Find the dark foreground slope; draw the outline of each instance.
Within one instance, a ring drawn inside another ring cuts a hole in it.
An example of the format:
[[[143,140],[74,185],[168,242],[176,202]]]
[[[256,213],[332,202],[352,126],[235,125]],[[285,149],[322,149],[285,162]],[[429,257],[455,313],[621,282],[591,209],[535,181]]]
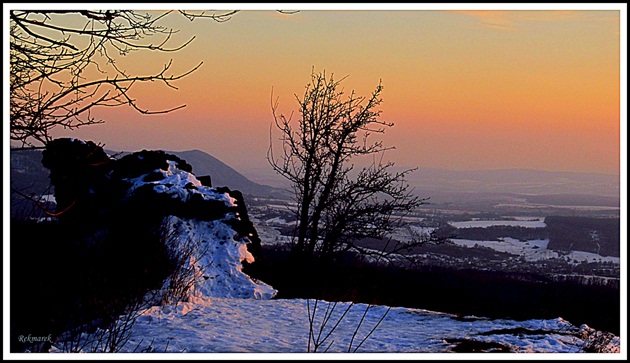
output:
[[[344,262],[323,266],[317,264],[309,265],[294,263],[288,258],[288,252],[263,246],[263,252],[257,263],[247,267],[245,272],[272,285],[279,291],[276,298],[319,298],[330,301],[349,301],[434,310],[466,316],[470,315],[492,318],[507,318],[517,320],[563,318],[578,326],[585,324],[593,328],[610,332],[618,335],[620,331],[620,289],[601,286],[588,286],[570,282],[556,282],[536,276],[527,277],[498,271],[485,271],[474,268],[460,269],[438,266],[421,266],[411,269],[381,266],[366,263]]]

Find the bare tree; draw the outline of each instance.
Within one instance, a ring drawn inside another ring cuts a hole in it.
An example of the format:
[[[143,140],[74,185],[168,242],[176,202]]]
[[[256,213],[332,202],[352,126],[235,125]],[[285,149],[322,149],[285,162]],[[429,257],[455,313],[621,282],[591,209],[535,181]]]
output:
[[[41,147],[51,140],[50,131],[56,127],[71,129],[104,122],[90,113],[93,107],[114,107],[128,105],[143,114],[167,113],[186,106],[178,105],[160,110],[151,110],[141,107],[137,100],[131,96],[130,91],[135,84],[142,82],[159,82],[168,87],[176,89],[173,83],[197,70],[203,62],[182,73],[171,72],[172,59],[151,73],[139,75],[128,72],[117,63],[117,57],[139,51],[176,52],[187,46],[194,40],[194,36],[182,43],[173,44],[172,35],[179,31],[160,24],[160,20],[173,13],[183,16],[192,21],[201,18],[221,22],[228,20],[239,11],[169,11],[150,14],[132,10],[10,10],[10,140],[21,142],[22,148]]]
[[[174,82],[197,70],[203,62],[181,73],[173,73],[173,59],[163,64],[156,64],[154,70],[143,74],[134,74],[123,67],[119,61],[121,56],[146,52],[174,53],[189,45],[195,39],[194,35],[184,41],[176,41],[171,37],[179,31],[160,24],[166,16],[182,16],[189,20],[206,19],[221,23],[230,20],[239,10],[223,11],[157,11],[144,13],[133,10],[28,10],[11,9],[9,13],[10,69],[10,140],[19,143],[12,151],[25,149],[44,148],[52,139],[51,131],[55,128],[75,129],[83,126],[104,123],[103,119],[97,117],[92,113],[93,108],[128,106],[143,114],[158,114],[172,112],[186,106],[176,105],[157,110],[151,110],[144,107],[130,94],[134,85],[141,83],[160,83],[165,87],[176,89]],[[35,190],[12,184],[12,197],[16,205],[43,207],[40,200],[47,190]],[[35,215],[38,211],[32,208],[26,216]],[[287,15],[293,12],[278,11]]]
[[[357,96],[354,91],[346,96],[340,85],[344,78],[337,82],[332,75],[327,79],[325,72],[318,73],[312,72],[311,81],[306,87],[303,99],[297,96],[300,118],[295,126],[291,116],[277,115],[278,101],[272,102],[274,122],[281,135],[282,151],[279,156],[275,155],[271,139],[267,158],[274,170],[291,182],[296,202],[296,230],[292,251],[297,256],[308,258],[317,257],[328,260],[340,252],[361,249],[354,243],[364,238],[381,238],[402,224],[402,217],[426,201],[413,195],[405,179],[414,168],[398,172],[391,171],[395,163],[382,161],[384,152],[393,148],[384,146],[382,141],[371,141],[371,134],[381,134],[394,123],[379,120],[381,111],[376,109],[382,102],[380,95],[383,87],[380,83],[369,97]],[[354,163],[355,157],[373,156],[369,166],[356,170]]]

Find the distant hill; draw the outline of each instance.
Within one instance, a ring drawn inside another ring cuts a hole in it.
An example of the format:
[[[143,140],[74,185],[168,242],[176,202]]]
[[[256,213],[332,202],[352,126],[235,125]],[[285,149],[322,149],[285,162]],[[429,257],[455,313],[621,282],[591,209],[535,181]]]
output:
[[[616,175],[545,171],[525,169],[483,170],[470,171],[422,168],[408,175],[408,182],[419,196],[430,197],[433,203],[440,203],[457,201],[464,202],[488,201],[505,202],[515,198],[535,203],[567,205],[619,206],[620,192],[620,177]],[[286,190],[254,182],[237,171],[209,154],[199,150],[167,151],[184,159],[193,166],[193,172],[196,176],[211,175],[213,186],[225,186],[251,196],[258,197],[288,199],[289,195]],[[41,150],[11,152],[11,183],[31,190],[34,183],[38,190],[48,184],[48,171],[41,166]],[[264,177],[258,180],[267,180],[274,185],[286,185],[280,176],[269,174],[267,170]],[[261,171],[249,170],[255,175]],[[108,153],[115,154],[114,150]]]
[[[42,165],[42,150],[32,150],[24,149],[10,152],[10,187],[12,191],[10,194],[10,213],[12,217],[24,217],[28,216],[37,217],[44,217],[42,210],[33,202],[22,196],[28,196],[37,199],[53,192],[49,178],[49,170]]]
[[[210,175],[212,180],[212,185],[215,187],[226,186],[233,190],[238,190],[247,195],[251,195],[256,197],[279,198],[286,198],[286,192],[281,189],[256,183],[250,180],[231,167],[212,156],[200,150],[180,151],[182,152],[165,151],[174,154],[183,159],[193,166],[192,172],[196,176]]]
[[[504,193],[530,195],[551,195],[556,194],[602,196],[619,198],[620,186],[620,177],[616,175],[589,173],[559,172],[524,169],[480,170],[467,171],[463,170],[451,170],[428,168],[420,168],[409,175],[408,180],[411,185],[422,191],[433,192],[494,193]]]
[[[49,178],[49,170],[42,165],[42,150],[34,149],[35,150],[25,149],[10,152],[10,172],[11,186],[26,194],[44,192],[50,185]]]
[[[193,174],[197,176],[210,175],[214,187],[226,186],[233,190],[240,190],[243,194],[255,197],[287,199],[288,195],[286,191],[282,189],[256,183],[250,180],[229,166],[212,156],[200,150],[180,151],[182,152],[165,151],[171,153],[185,160],[193,166]],[[10,155],[11,171],[11,185],[28,195],[32,193],[41,194],[49,185],[49,171],[41,165],[42,150],[22,150],[18,151],[11,151]],[[116,151],[107,150],[106,152],[111,155],[116,154]]]

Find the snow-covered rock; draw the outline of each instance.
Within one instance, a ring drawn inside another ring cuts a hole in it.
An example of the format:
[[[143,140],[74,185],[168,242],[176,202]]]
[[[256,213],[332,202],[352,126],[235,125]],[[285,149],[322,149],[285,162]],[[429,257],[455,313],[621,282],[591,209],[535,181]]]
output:
[[[129,154],[119,159],[109,158],[101,147],[92,142],[73,139],[58,139],[49,143],[44,153],[43,165],[51,170],[51,179],[55,188],[55,197],[60,203],[60,208],[68,208],[73,214],[61,213],[67,222],[86,229],[86,235],[99,233],[99,229],[105,229],[122,220],[131,226],[138,220],[138,228],[154,228],[167,220],[169,233],[168,247],[172,256],[182,256],[183,269],[191,273],[195,281],[190,293],[202,296],[271,299],[277,291],[263,282],[253,280],[242,271],[242,263],[253,263],[260,248],[260,241],[257,232],[249,218],[242,193],[224,187],[216,188],[209,185],[210,177],[196,177],[192,172],[192,166],[177,156],[160,151],[142,151]],[[169,278],[164,284],[172,284],[173,280]]]
[[[256,299],[270,299],[276,295],[277,291],[267,284],[251,278],[242,271],[242,262],[254,263],[254,258],[248,250],[243,240],[224,220],[204,221],[171,217],[169,223],[174,232],[173,248],[177,249],[183,246],[189,246],[192,241],[194,246],[194,253],[188,261],[196,279],[191,294],[197,297],[251,298]]]
[[[242,218],[246,214],[241,193],[235,199],[227,188],[215,188],[203,185],[191,172],[180,169],[176,161],[167,159],[167,170],[159,168],[142,175],[126,179],[131,185],[126,196],[129,201],[137,197],[138,191],[143,190],[142,201],[147,198],[167,200],[170,205],[164,212],[169,214],[169,227],[174,238],[170,247],[174,249],[194,247],[193,254],[187,262],[195,272],[195,288],[192,293],[206,297],[224,297],[264,299],[271,299],[277,291],[265,283],[253,280],[242,271],[242,262],[253,263],[254,257],[247,247],[256,232],[249,221]]]

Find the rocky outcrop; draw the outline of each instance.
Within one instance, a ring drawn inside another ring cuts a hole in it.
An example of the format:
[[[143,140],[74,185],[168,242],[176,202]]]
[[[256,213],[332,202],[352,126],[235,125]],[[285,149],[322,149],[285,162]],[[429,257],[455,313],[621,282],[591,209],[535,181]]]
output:
[[[80,225],[90,220],[96,221],[102,217],[108,207],[102,203],[111,201],[113,191],[107,176],[112,167],[111,160],[101,147],[90,141],[86,142],[75,139],[59,139],[51,142],[42,154],[42,165],[50,170],[49,178],[54,188],[54,194],[59,218],[68,221],[76,220]]]
[[[230,281],[238,278],[241,286],[248,286],[240,281],[249,278],[241,272],[241,263],[252,263],[261,251],[259,235],[249,217],[242,193],[225,187],[212,188],[209,176],[197,178],[192,172],[192,166],[177,156],[160,151],[145,150],[127,155],[118,159],[109,157],[100,146],[92,142],[73,139],[58,139],[49,143],[44,153],[42,162],[50,171],[50,178],[54,188],[59,222],[71,225],[76,241],[95,241],[99,235],[108,234],[110,240],[121,244],[121,249],[147,239],[148,231],[154,231],[164,227],[166,221],[180,220],[180,225],[189,227],[170,231],[177,234],[174,239],[186,245],[192,241],[199,244],[199,250],[216,256],[194,256],[195,261],[210,261],[215,265],[223,265],[221,270],[203,274],[206,282],[202,281],[204,294],[216,296],[269,298],[275,294],[275,290],[261,283],[252,281],[252,287],[240,288],[238,292],[231,293],[226,286],[232,286]],[[229,256],[228,261],[222,262],[217,256]],[[206,270],[211,266],[195,266],[200,270]],[[219,285],[220,291],[211,291]]]

